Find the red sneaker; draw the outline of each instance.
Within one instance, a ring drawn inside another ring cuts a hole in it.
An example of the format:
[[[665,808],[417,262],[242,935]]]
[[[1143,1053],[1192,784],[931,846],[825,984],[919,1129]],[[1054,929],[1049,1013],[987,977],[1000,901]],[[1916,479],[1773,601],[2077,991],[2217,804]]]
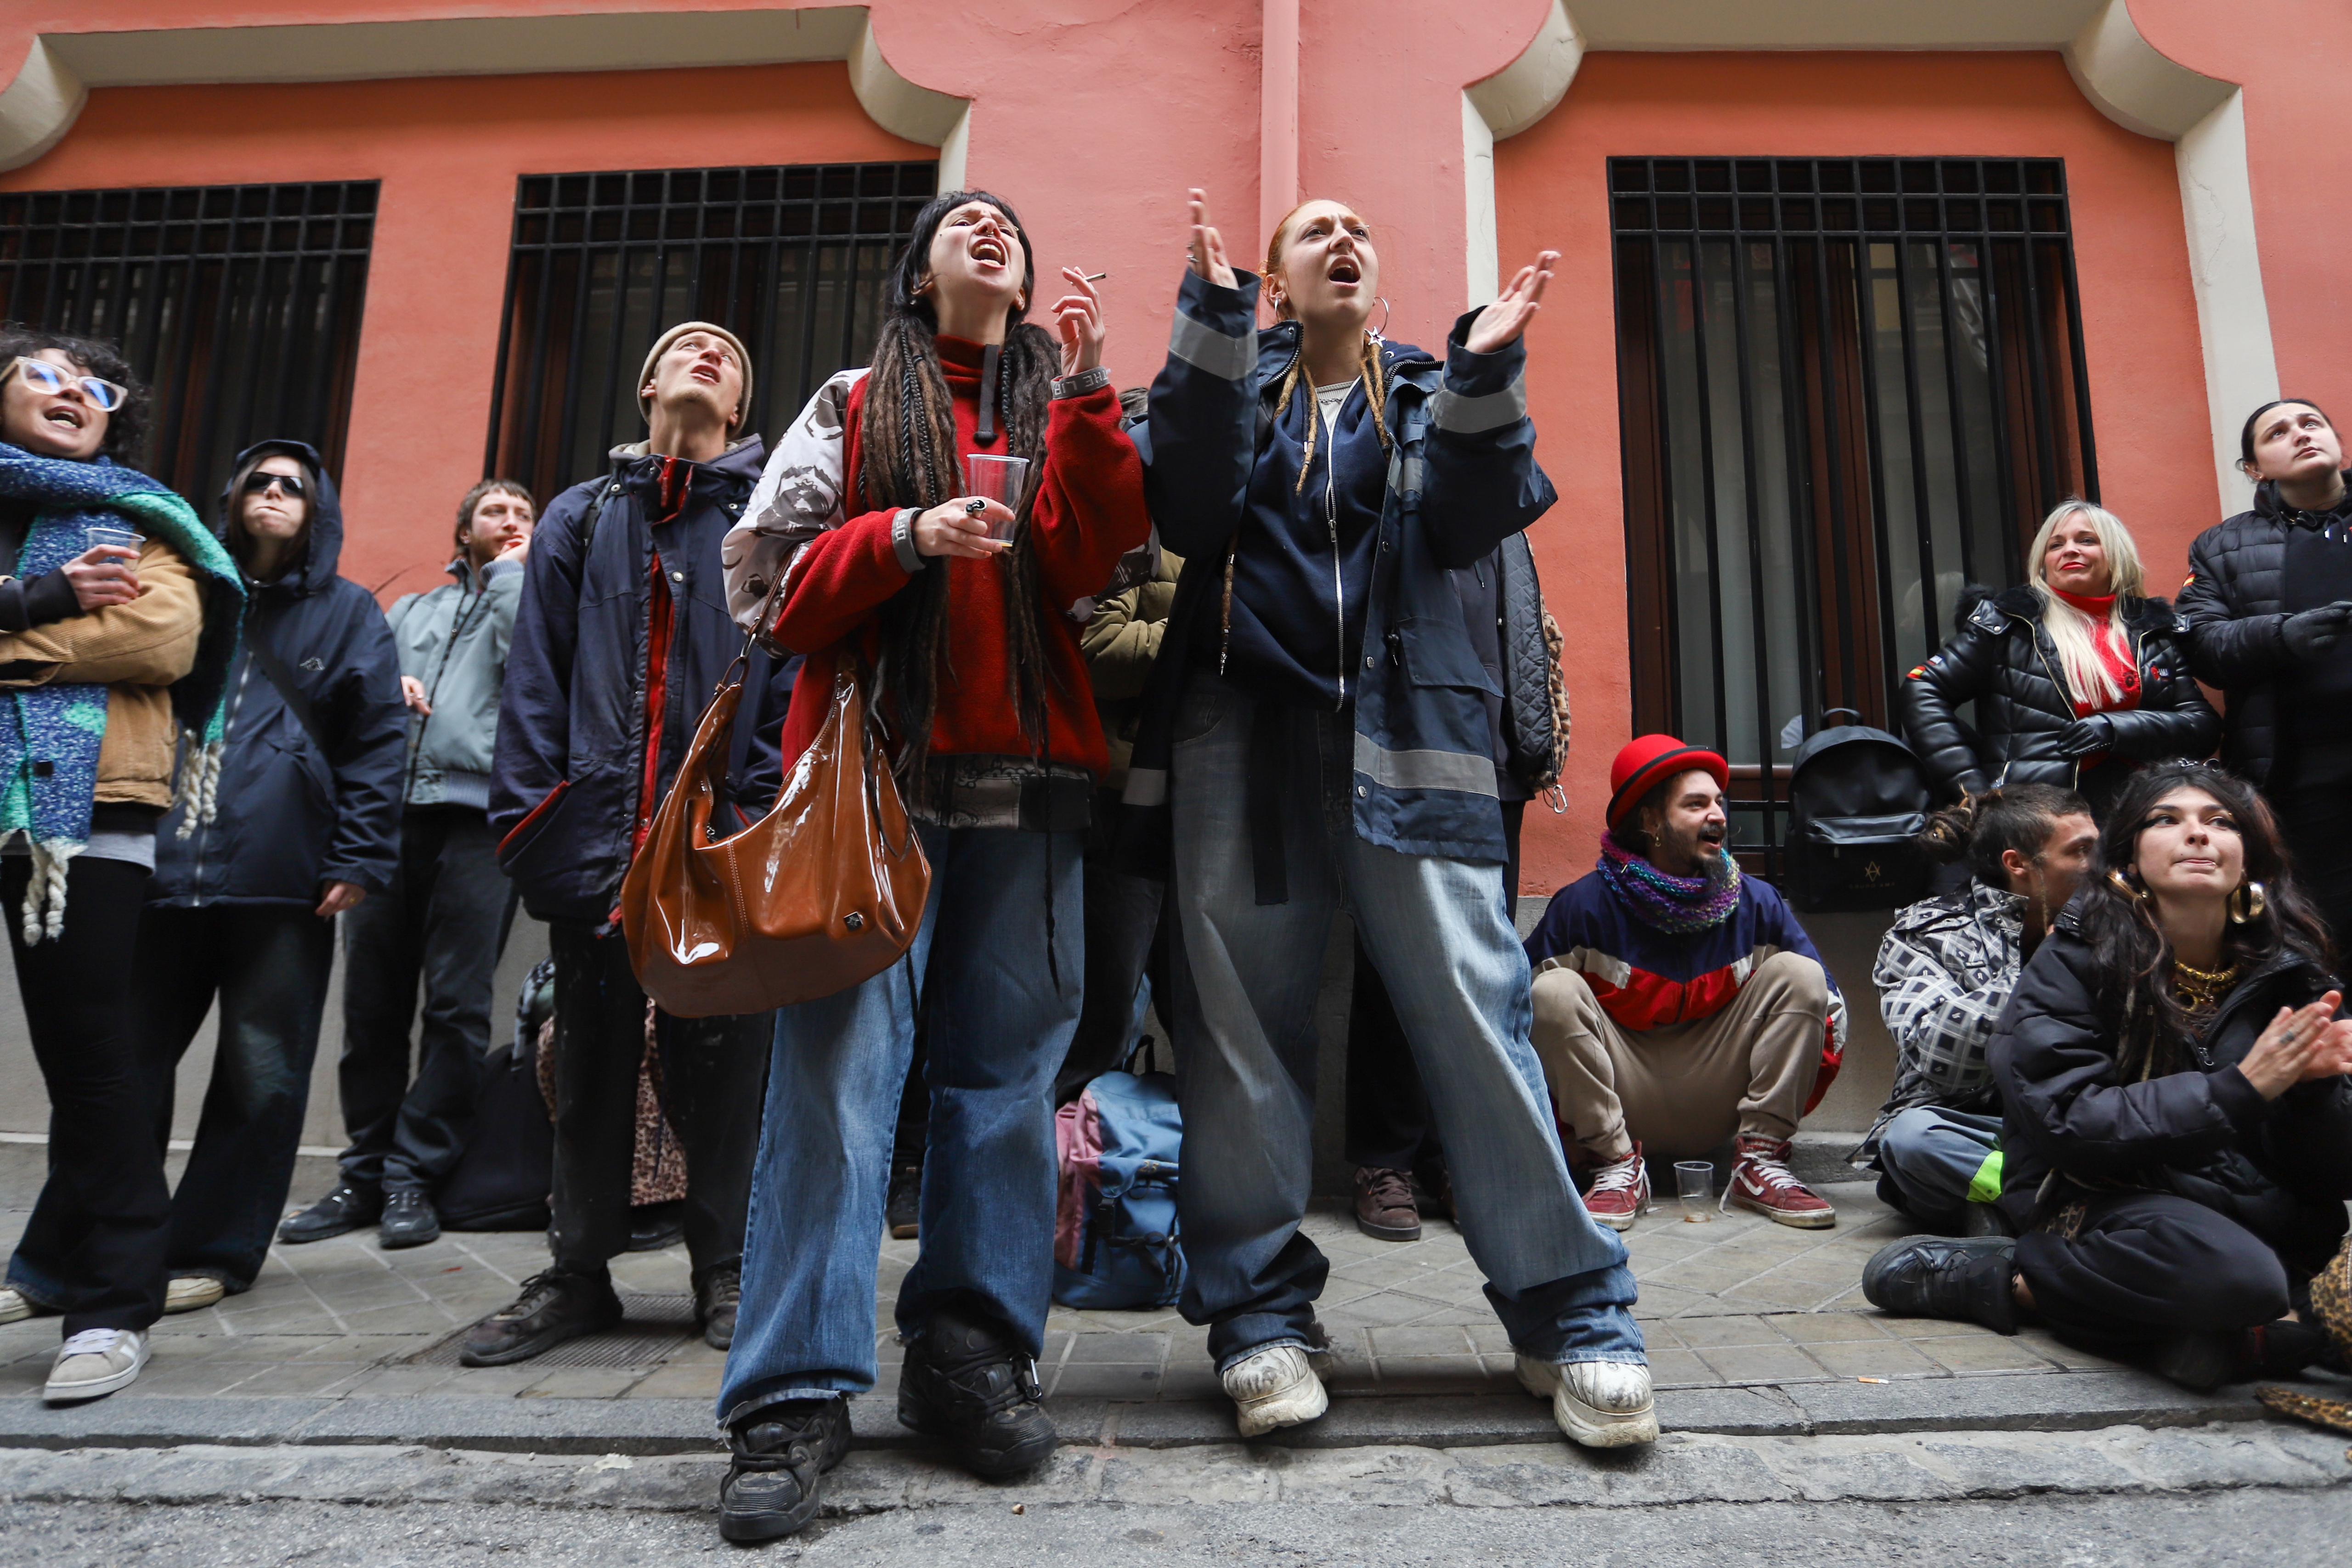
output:
[[[1636,1141],[1629,1156],[1620,1161],[1601,1165],[1594,1171],[1590,1188],[1584,1197],[1585,1208],[1596,1222],[1622,1232],[1632,1228],[1638,1215],[1651,1207],[1651,1190],[1641,1145]]]
[[[1743,1134],[1736,1142],[1736,1162],[1725,1194],[1728,1203],[1762,1215],[1779,1224],[1802,1228],[1832,1228],[1836,1218],[1832,1206],[1792,1176],[1785,1166],[1792,1145],[1789,1141]]]

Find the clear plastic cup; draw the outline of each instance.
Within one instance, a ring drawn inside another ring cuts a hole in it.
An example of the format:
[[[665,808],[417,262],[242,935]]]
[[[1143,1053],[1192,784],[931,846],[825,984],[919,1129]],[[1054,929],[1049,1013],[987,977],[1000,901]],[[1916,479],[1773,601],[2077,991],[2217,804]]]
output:
[[[973,497],[997,501],[1011,511],[1016,511],[1024,490],[1030,460],[1024,457],[971,454],[964,458],[969,493]],[[991,538],[1001,541],[1011,539],[1013,526],[1011,522],[991,521]]]
[[[1713,1202],[1713,1166],[1709,1161],[1676,1161],[1675,1167],[1677,1189],[1685,1222],[1710,1223],[1716,1217]]]
[[[105,547],[120,547],[137,551],[146,540],[144,536],[131,529],[104,525],[97,525],[87,528],[85,535],[85,549]]]

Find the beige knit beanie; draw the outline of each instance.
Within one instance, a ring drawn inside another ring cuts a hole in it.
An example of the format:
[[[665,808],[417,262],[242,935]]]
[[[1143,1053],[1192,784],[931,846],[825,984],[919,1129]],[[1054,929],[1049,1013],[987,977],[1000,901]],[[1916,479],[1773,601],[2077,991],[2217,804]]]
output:
[[[650,424],[651,398],[644,390],[652,378],[659,359],[678,338],[689,332],[704,332],[722,340],[735,352],[742,376],[742,389],[736,419],[730,423],[730,431],[739,429],[752,402],[754,387],[753,370],[750,355],[740,339],[724,328],[707,321],[684,321],[667,329],[656,340],[646,358],[638,378],[640,415]]]

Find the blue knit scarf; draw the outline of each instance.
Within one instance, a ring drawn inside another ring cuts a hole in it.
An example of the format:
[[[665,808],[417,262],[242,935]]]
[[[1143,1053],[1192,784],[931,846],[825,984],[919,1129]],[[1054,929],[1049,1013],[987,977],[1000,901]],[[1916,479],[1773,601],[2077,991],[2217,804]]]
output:
[[[1707,929],[1724,921],[1738,906],[1743,879],[1737,862],[1728,853],[1716,856],[1716,863],[1723,869],[1718,874],[1690,878],[1674,876],[1604,835],[1598,871],[1605,885],[1643,923],[1667,934],[1686,935]]]
[[[187,766],[196,785],[216,779],[227,673],[234,655],[244,589],[234,560],[184,500],[159,482],[101,457],[90,463],[45,457],[0,443],[0,499],[32,505],[34,515],[12,570],[23,580],[58,570],[87,550],[87,530],[93,526],[128,528],[168,545],[194,566],[205,589],[205,617],[194,668],[170,689],[174,717],[192,742]],[[24,833],[33,852],[35,873],[26,896],[23,931],[27,944],[56,937],[62,928],[66,862],[84,848],[89,837],[99,758],[106,730],[109,694],[106,685],[60,681],[8,691],[14,722],[0,717],[0,843]],[[8,659],[6,636],[0,636],[0,663]],[[191,821],[210,800],[191,802]]]

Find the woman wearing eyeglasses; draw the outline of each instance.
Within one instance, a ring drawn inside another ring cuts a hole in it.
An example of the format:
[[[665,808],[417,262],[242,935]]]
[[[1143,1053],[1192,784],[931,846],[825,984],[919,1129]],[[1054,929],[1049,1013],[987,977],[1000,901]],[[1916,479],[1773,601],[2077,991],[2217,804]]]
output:
[[[46,1312],[63,1314],[64,1339],[44,1391],[55,1402],[96,1397],[130,1385],[148,1358],[148,1329],[163,1310],[169,1196],[152,1117],[171,1068],[143,1050],[135,1015],[135,937],[160,818],[173,798],[175,739],[184,731],[214,736],[242,592],[234,564],[180,497],[122,465],[143,435],[147,395],[111,346],[52,333],[0,331],[0,900],[28,1030],[50,1099],[49,1176],[0,1288],[0,1323]]]
[[[171,1121],[169,1074],[217,999],[220,1037],[193,1150],[172,1204],[166,1312],[192,1311],[247,1289],[259,1270],[289,1193],[325,1001],[337,915],[389,886],[397,858],[405,731],[396,647],[374,596],[336,572],[343,529],[339,500],[312,447],[274,439],[240,453],[220,504],[219,536],[247,580],[249,599],[230,691],[220,768],[204,786],[218,803],[208,820],[177,809],[166,821],[138,941],[142,1031],[168,1074],[152,1133],[160,1146]]]

